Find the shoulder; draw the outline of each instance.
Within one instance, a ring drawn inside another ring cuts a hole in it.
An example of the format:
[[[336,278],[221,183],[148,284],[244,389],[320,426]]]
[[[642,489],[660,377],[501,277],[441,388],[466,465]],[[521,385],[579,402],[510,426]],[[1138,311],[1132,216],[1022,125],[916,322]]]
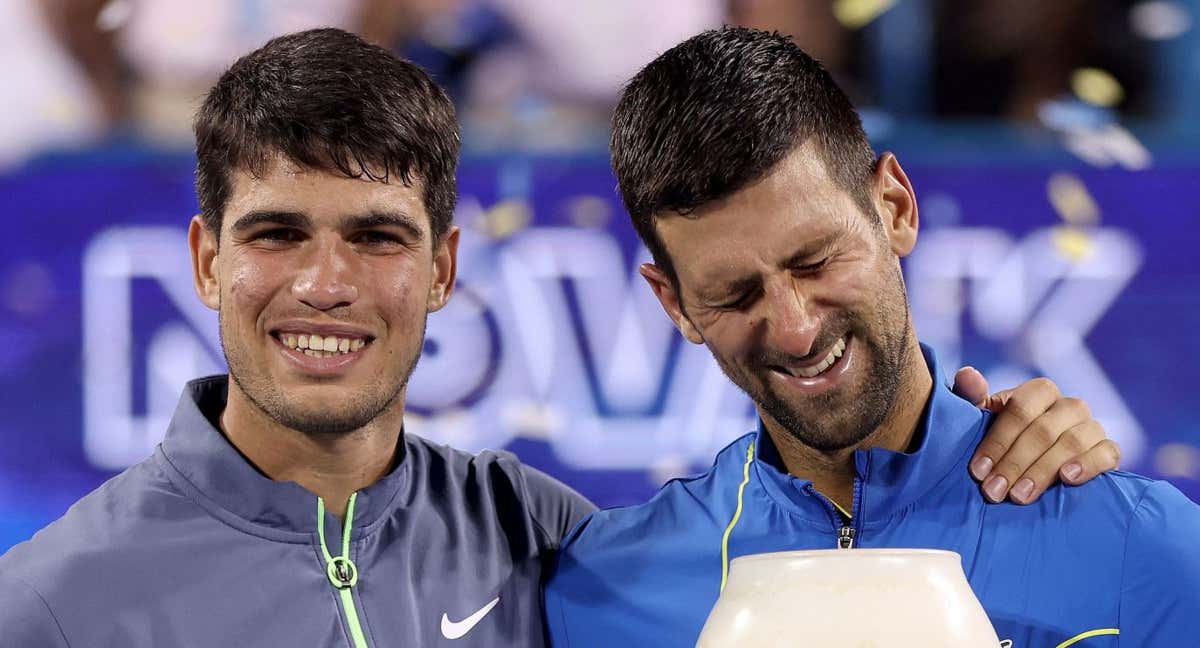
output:
[[[1030,540],[1044,537],[1049,525],[1071,532],[1062,537],[1064,550],[1069,550],[1076,560],[1124,563],[1127,583],[1130,564],[1147,563],[1140,573],[1165,569],[1164,577],[1171,581],[1182,573],[1181,569],[1191,570],[1193,580],[1200,580],[1200,550],[1196,547],[1195,538],[1200,538],[1200,507],[1169,483],[1122,471],[1111,471],[1079,486],[1057,485],[1048,490],[1039,501],[1029,507],[997,506],[991,514],[999,516],[994,521],[1003,534],[1027,536]]]
[[[32,538],[13,547],[0,558],[0,593],[0,625],[7,629],[13,609],[25,609],[36,618],[52,618],[57,604],[73,599],[79,591],[95,587],[99,571],[111,562],[109,557],[134,554],[150,534],[146,527],[155,521],[178,517],[179,504],[188,500],[175,491],[156,464],[153,457],[122,472],[73,504],[64,515],[37,532]]]
[[[50,648],[68,645],[65,635],[53,611],[40,592],[31,584],[22,579],[0,572],[0,627],[3,627],[3,635],[0,639],[0,645],[11,646],[34,646]]]
[[[478,453],[472,453],[431,441],[422,437],[406,433],[405,441],[407,452],[406,461],[413,461],[417,464],[416,468],[440,479],[444,476],[451,478],[448,487],[471,488],[492,490],[507,489],[516,491],[523,496],[527,490],[562,494],[575,493],[569,487],[537,470],[520,462],[516,456],[507,451],[485,450]]]
[[[642,640],[650,636],[695,636],[718,591],[722,570],[721,555],[722,537],[736,507],[739,485],[746,481],[754,433],[735,440],[718,454],[711,468],[700,475],[668,481],[653,498],[642,504],[599,511],[586,519],[568,537],[544,591],[548,628],[554,645],[617,645]]]
[[[1172,485],[1163,481],[1146,480],[1145,486],[1130,515],[1125,551],[1126,557],[1126,587],[1130,582],[1129,564],[1139,565],[1135,577],[1142,578],[1148,573],[1158,574],[1164,584],[1168,582],[1186,582],[1192,585],[1200,581],[1200,550],[1195,542],[1200,536],[1200,507]]]
[[[432,480],[430,486],[435,486],[453,499],[462,498],[486,501],[497,509],[497,514],[502,517],[517,513],[528,517],[542,537],[543,544],[556,547],[569,529],[595,508],[587,499],[566,485],[538,470],[521,462],[514,454],[506,451],[485,450],[475,454],[433,442],[418,436],[405,434],[409,456],[418,462],[420,469]]]
[[[1200,550],[1195,543],[1200,536],[1200,508],[1176,488],[1165,482],[1148,480],[1132,510],[1124,544],[1124,557],[1121,568],[1120,612],[1122,645],[1153,646],[1193,645],[1200,630],[1200,577]]]
[[[588,517],[569,536],[562,551],[574,560],[599,560],[606,556],[619,557],[626,548],[640,550],[646,547],[648,538],[653,538],[655,546],[666,547],[672,545],[671,536],[688,536],[695,537],[722,531],[737,504],[737,488],[745,476],[747,456],[756,435],[752,433],[739,438],[720,451],[709,469],[698,475],[670,480],[647,502],[636,505],[601,510]]]
[[[136,536],[141,523],[163,507],[162,500],[180,498],[151,457],[113,477],[77,501],[59,518],[40,530],[30,539],[14,546],[0,558],[0,572],[10,573],[38,566],[62,565],[65,558],[80,552],[93,552],[125,541]]]

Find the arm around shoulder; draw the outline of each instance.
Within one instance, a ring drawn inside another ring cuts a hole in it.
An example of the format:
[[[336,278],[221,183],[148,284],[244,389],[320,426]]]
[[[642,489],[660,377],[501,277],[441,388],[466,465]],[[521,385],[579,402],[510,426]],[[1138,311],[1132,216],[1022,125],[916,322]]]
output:
[[[4,574],[0,574],[0,648],[70,648],[61,627],[52,610],[37,590],[24,581]]]
[[[1200,645],[1200,507],[1167,482],[1155,482],[1147,488],[1133,514],[1126,541],[1120,608],[1120,645],[1147,648],[1193,645]]]

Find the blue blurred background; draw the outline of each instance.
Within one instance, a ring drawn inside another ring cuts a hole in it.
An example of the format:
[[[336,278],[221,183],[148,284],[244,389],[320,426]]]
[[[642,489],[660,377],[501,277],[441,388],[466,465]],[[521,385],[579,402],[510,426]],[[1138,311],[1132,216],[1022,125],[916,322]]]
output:
[[[753,423],[751,404],[726,381],[703,348],[683,343],[634,269],[645,257],[620,206],[607,160],[607,120],[620,83],[656,54],[705,27],[734,23],[781,30],[825,62],[856,100],[877,149],[895,151],[914,181],[921,202],[922,238],[905,268],[919,336],[937,347],[947,372],[966,362],[982,368],[997,388],[1047,374],[1067,393],[1084,397],[1124,451],[1126,468],[1173,481],[1194,499],[1200,498],[1200,367],[1200,203],[1200,10],[1194,0],[611,0],[574,3],[548,0],[10,0],[0,3],[0,43],[6,99],[0,107],[0,199],[10,236],[0,237],[0,333],[11,349],[0,358],[0,552],[58,516],[76,499],[154,449],[186,379],[223,370],[215,317],[192,294],[184,226],[195,211],[189,115],[224,66],[273,35],[325,24],[352,29],[426,66],[453,93],[465,132],[457,222],[464,228],[459,289],[449,307],[431,318],[424,356],[410,387],[408,430],[466,448],[509,448],[605,506],[644,500],[666,479],[695,471]]]

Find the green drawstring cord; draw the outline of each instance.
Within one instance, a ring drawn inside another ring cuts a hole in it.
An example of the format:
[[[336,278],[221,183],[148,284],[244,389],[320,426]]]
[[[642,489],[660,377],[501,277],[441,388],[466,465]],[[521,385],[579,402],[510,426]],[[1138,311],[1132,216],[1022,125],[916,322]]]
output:
[[[318,533],[321,547],[327,566],[327,575],[335,588],[342,589],[352,587],[357,584],[358,576],[356,567],[349,556],[349,547],[357,493],[353,493],[349,498],[343,532],[341,556],[333,557],[327,548],[324,530],[325,506],[322,498],[318,497]]]
[[[350,589],[358,583],[358,569],[350,557],[350,538],[353,526],[354,512],[357,493],[353,493],[349,498],[345,520],[343,526],[341,555],[333,557],[327,548],[324,530],[325,510],[323,499],[317,498],[317,525],[320,544],[326,565],[326,574],[333,587],[339,591],[343,609],[355,648],[368,648],[361,626]]]

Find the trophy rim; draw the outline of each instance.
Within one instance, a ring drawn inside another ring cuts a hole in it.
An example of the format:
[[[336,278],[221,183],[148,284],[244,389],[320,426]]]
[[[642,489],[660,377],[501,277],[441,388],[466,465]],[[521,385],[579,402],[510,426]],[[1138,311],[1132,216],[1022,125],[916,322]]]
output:
[[[733,558],[730,562],[731,566],[735,564],[785,559],[814,558],[853,558],[857,556],[862,556],[878,558],[893,557],[936,556],[946,558],[952,557],[961,564],[962,557],[959,553],[950,550],[915,548],[910,549],[902,548],[856,548],[854,549],[837,549],[795,550],[749,554]]]

